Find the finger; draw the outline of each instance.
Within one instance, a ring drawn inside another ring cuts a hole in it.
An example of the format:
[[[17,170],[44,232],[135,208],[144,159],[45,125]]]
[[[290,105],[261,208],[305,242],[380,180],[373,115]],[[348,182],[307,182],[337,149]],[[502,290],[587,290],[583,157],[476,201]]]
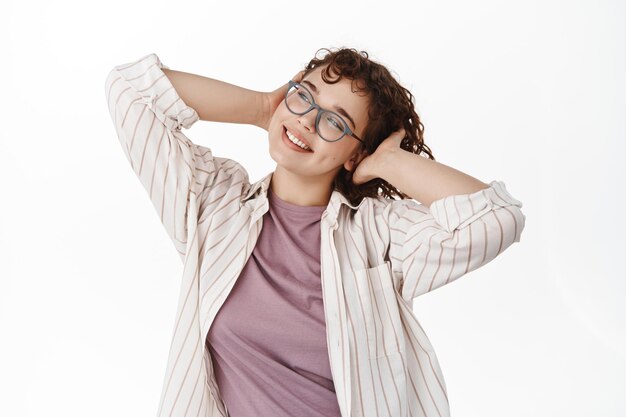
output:
[[[276,90],[284,94],[289,88],[289,82],[287,82],[284,84]],[[300,80],[301,75],[302,71],[297,73],[290,79],[293,81],[299,82]]]
[[[289,83],[287,82],[280,87],[275,91],[282,93],[283,94],[287,91],[289,87]],[[300,71],[294,75],[291,79],[293,81],[300,82],[304,71]]]
[[[301,70],[292,77],[291,80],[298,82],[300,82],[301,81],[304,74],[305,70]]]

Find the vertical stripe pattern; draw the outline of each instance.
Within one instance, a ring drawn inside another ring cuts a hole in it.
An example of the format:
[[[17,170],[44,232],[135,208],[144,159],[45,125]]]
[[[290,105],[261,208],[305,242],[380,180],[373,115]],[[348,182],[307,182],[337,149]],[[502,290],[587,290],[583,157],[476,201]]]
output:
[[[368,197],[355,207],[338,191],[333,192],[321,222],[321,278],[330,364],[341,413],[345,417],[450,417],[446,386],[435,352],[410,305],[414,298],[449,283],[491,261],[520,238],[525,224],[522,203],[511,196],[502,181],[492,181],[488,188],[471,194],[449,196],[433,202],[428,208],[412,200],[394,200]],[[213,370],[210,354],[205,344],[210,326],[250,256],[263,225],[263,216],[269,209],[267,195],[272,173],[251,184],[247,172],[237,161],[212,155],[211,149],[194,144],[183,132],[199,120],[197,112],[184,103],[162,70],[164,66],[156,54],[148,54],[135,61],[114,67],[106,78],[105,89],[109,111],[123,151],[132,169],[147,193],[159,219],[184,264],[178,305],[157,417],[228,417],[228,410],[221,398]]]

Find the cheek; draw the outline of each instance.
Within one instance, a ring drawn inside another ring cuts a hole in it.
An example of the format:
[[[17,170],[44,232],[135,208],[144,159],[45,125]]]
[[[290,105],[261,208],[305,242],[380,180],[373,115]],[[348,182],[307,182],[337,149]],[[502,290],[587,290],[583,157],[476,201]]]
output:
[[[344,162],[351,157],[351,155],[353,151],[351,144],[344,142],[339,145],[339,143],[335,151],[336,155],[336,159],[342,162]],[[345,141],[346,138],[345,138],[340,141]]]
[[[269,126],[271,127],[282,124],[286,117],[286,115],[284,111],[284,105],[282,104],[277,107],[272,116],[270,120]]]
[[[328,161],[335,165],[340,165],[350,158],[350,148],[345,146],[340,146],[336,143],[327,143],[322,145],[319,145],[316,151],[319,156],[325,156]]]

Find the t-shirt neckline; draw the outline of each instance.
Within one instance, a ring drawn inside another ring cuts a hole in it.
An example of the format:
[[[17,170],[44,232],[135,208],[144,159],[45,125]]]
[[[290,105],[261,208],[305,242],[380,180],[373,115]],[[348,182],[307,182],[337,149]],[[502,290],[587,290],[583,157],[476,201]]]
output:
[[[268,198],[270,201],[270,203],[281,208],[292,211],[302,213],[320,213],[324,211],[327,207],[327,205],[311,206],[303,206],[294,204],[281,199],[273,192],[271,188],[268,188]]]

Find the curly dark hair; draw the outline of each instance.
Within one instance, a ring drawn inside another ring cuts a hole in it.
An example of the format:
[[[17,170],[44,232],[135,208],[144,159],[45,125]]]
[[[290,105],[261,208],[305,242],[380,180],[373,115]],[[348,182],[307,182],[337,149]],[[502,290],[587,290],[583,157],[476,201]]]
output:
[[[430,160],[435,160],[430,149],[423,141],[424,127],[415,111],[414,98],[411,92],[399,84],[386,67],[370,59],[368,53],[351,48],[343,47],[341,48],[322,48],[317,51],[314,58],[305,66],[304,77],[318,67],[322,67],[321,75],[324,82],[331,84],[337,83],[344,77],[352,81],[352,91],[366,93],[369,102],[368,111],[368,123],[361,138],[365,142],[361,144],[369,154],[373,153],[384,139],[403,126],[406,137],[402,140],[400,148],[419,155],[424,152]],[[359,185],[352,183],[352,171],[347,171],[343,165],[334,180],[334,189],[339,190],[353,205],[358,205],[364,197],[412,198],[383,179],[376,178]],[[327,51],[326,55],[318,57],[319,52]]]

